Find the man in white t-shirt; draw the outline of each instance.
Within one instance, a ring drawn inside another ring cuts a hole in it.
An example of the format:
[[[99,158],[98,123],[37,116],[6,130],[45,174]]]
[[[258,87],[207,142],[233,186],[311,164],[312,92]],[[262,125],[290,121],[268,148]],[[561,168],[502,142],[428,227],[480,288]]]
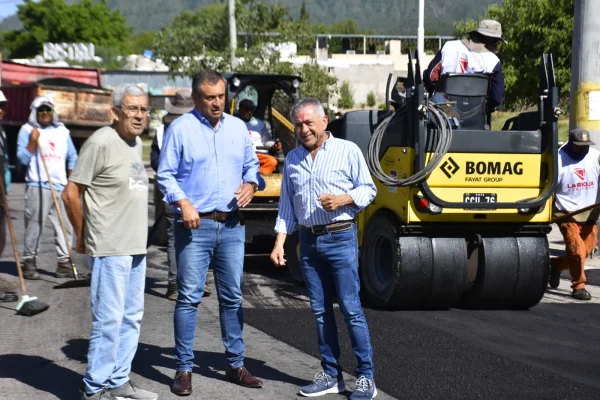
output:
[[[598,192],[598,179],[600,175],[600,152],[589,146],[596,144],[590,140],[589,132],[579,128],[571,131],[569,135],[569,141],[559,151],[559,175],[554,199],[553,216],[560,217],[570,212],[578,210],[596,203]],[[561,220],[558,225],[565,242],[565,255],[551,259],[551,269],[549,283],[552,288],[558,288],[560,281],[560,272],[569,269],[572,280],[572,297],[578,300],[590,300],[592,295],[585,289],[586,277],[584,270],[586,259],[597,244],[597,237],[598,231],[596,222],[599,216],[599,210],[595,209]]]
[[[70,131],[59,120],[53,104],[47,97],[38,97],[31,103],[31,112],[27,123],[22,126],[18,134],[17,156],[22,165],[27,166],[25,197],[25,234],[24,249],[22,257],[24,279],[41,279],[37,270],[36,259],[46,218],[50,220],[54,229],[54,238],[57,255],[57,261],[56,277],[61,278],[73,278],[67,245],[72,241],[70,237],[65,240],[51,192],[48,179],[40,153],[36,147],[39,140],[44,157],[62,214],[66,216],[63,203],[60,196],[66,184],[69,176],[77,161],[77,153],[70,135]],[[67,220],[63,218],[68,235],[71,236],[71,227]]]

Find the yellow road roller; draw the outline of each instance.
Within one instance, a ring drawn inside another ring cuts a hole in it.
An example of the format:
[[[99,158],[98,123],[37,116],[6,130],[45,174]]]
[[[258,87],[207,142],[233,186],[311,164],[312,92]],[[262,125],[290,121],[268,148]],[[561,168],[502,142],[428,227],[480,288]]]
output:
[[[502,130],[492,130],[486,103],[489,76],[484,74],[446,74],[441,77],[436,92],[444,94],[446,102],[434,104],[424,89],[418,60],[410,58],[404,93],[388,80],[388,104],[386,110],[350,112],[328,125],[334,136],[358,143],[365,156],[379,191],[373,203],[358,215],[361,278],[364,293],[371,302],[382,308],[433,308],[463,307],[513,309],[525,309],[535,306],[544,295],[549,273],[549,249],[547,234],[551,229],[552,197],[557,180],[558,95],[551,55],[541,56],[538,110],[522,114],[507,123]]]

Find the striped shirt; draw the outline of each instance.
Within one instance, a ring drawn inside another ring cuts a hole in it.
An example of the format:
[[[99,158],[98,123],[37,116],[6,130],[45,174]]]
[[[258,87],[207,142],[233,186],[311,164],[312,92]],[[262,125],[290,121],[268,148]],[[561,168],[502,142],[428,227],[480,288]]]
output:
[[[318,151],[314,160],[309,153],[302,145],[289,152],[286,157],[283,175],[279,205],[279,212],[275,228],[276,233],[291,234],[298,228],[298,224],[309,227],[317,225],[325,225],[346,220],[354,219],[357,213],[373,201],[377,191],[362,153],[355,143],[335,138],[328,131],[329,137]],[[348,194],[353,199],[354,205],[340,207],[332,212],[324,210],[317,198],[323,194],[341,195]]]

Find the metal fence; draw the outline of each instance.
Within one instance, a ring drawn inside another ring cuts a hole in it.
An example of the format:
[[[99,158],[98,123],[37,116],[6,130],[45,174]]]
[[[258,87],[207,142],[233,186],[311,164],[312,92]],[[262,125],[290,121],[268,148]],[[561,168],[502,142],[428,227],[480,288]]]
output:
[[[417,48],[417,35],[373,35],[351,34],[321,34],[282,38],[280,33],[251,33],[243,32],[238,34],[238,46],[246,50],[250,49],[260,43],[287,41],[296,42],[298,55],[318,55],[325,50],[329,54],[390,54],[390,41],[401,41],[401,52],[405,54],[409,51]],[[424,51],[436,53],[446,41],[457,39],[453,36],[424,36]]]

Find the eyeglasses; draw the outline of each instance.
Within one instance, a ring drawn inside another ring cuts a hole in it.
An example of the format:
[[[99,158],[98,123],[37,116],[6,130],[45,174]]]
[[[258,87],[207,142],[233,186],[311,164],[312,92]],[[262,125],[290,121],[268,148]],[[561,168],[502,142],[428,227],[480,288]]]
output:
[[[131,116],[136,115],[137,115],[140,111],[142,115],[145,115],[149,113],[149,107],[144,106],[126,105],[122,105],[121,108],[127,115]]]

